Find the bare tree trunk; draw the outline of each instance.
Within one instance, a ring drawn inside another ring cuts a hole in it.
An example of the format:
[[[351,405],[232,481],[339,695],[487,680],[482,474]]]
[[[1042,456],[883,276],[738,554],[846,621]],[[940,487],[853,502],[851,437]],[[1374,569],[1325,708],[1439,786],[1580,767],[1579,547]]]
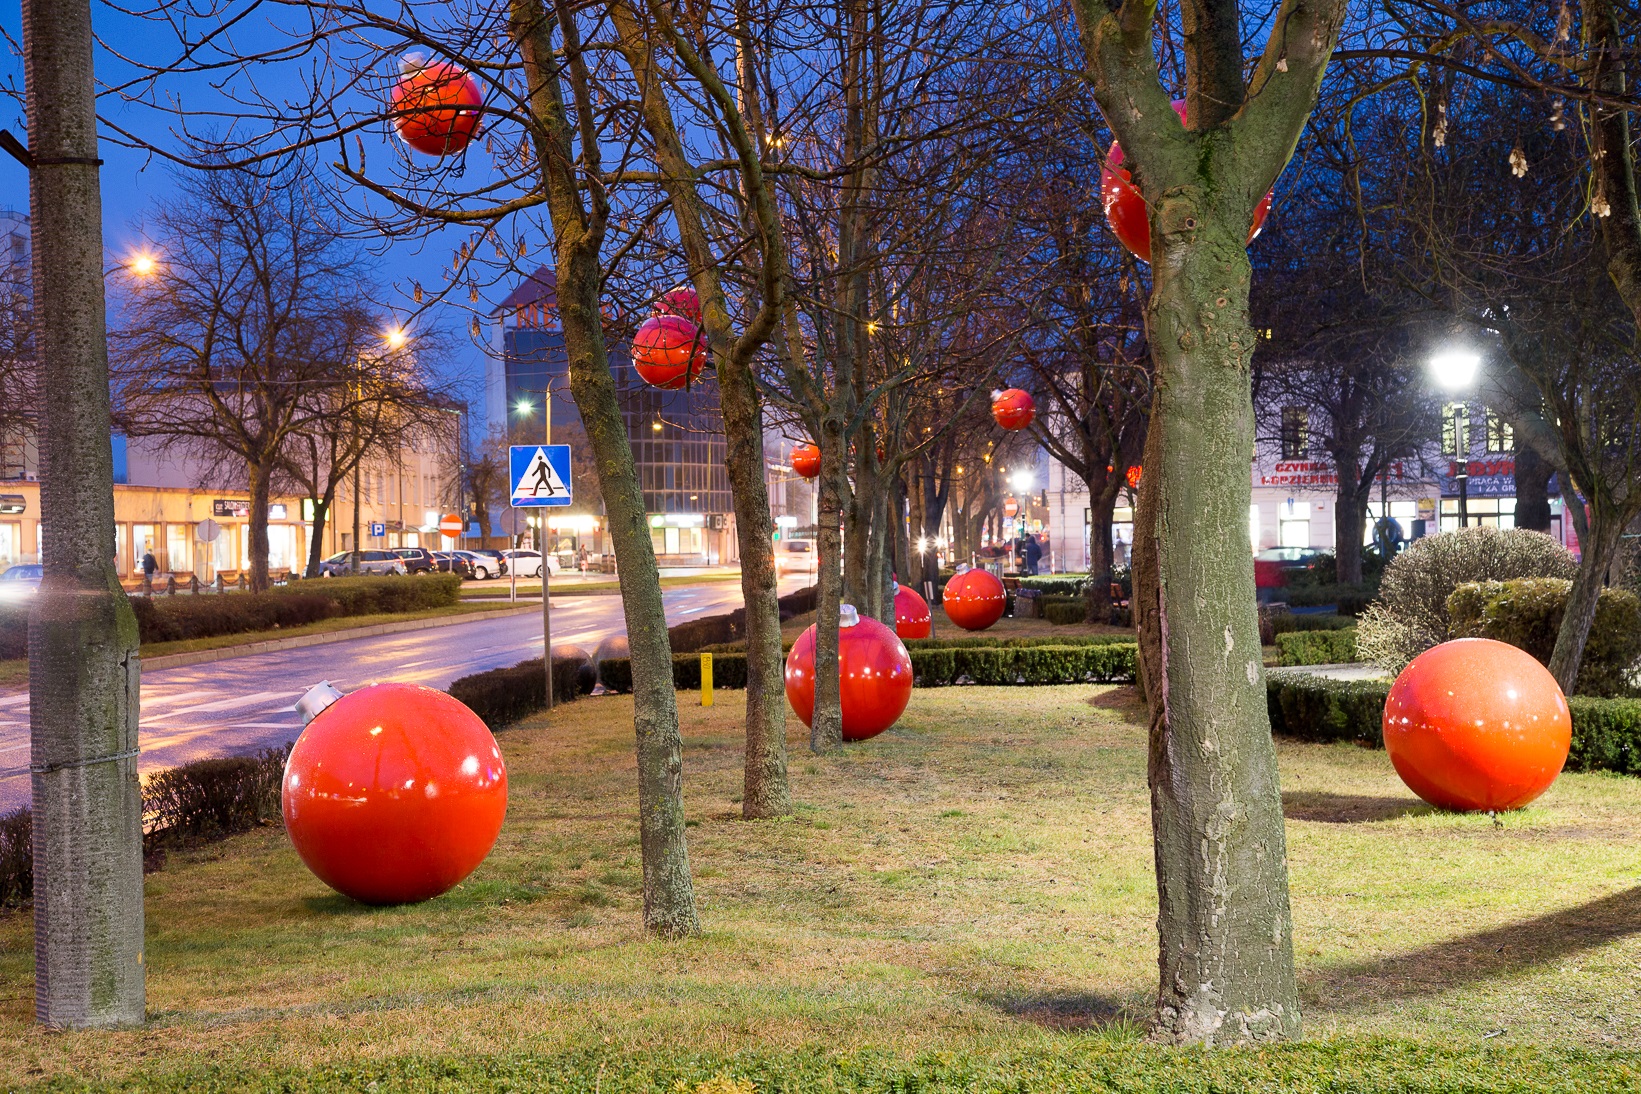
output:
[[[1114,552],[1112,541],[1112,530],[1115,495],[1094,494],[1091,487],[1090,541],[1091,565],[1087,598],[1088,604],[1085,620],[1090,623],[1108,624],[1113,622],[1114,607],[1111,595],[1111,585],[1113,580]]]
[[[309,498],[313,506],[313,526],[309,544],[308,557],[304,573],[305,578],[313,579],[319,577],[319,566],[324,557],[323,548],[323,536],[327,525],[332,498],[328,496],[321,498]]]
[[[815,653],[815,702],[811,725],[811,751],[822,753],[841,747],[842,739],[838,659],[839,611],[843,596],[842,549],[838,532],[842,518],[840,482],[844,474],[844,424],[840,414],[829,414],[823,419],[820,442],[822,465],[819,478],[819,528],[817,532],[817,551],[819,567]]]
[[[1590,518],[1579,528],[1581,555],[1578,569],[1569,591],[1569,597],[1548,666],[1564,694],[1574,694],[1585,649],[1598,607],[1607,572],[1616,556],[1623,532],[1622,523],[1609,517],[1600,506],[1592,506]],[[1569,511],[1578,503],[1576,495],[1569,498]]]
[[[1519,444],[1515,456],[1514,478],[1516,497],[1515,524],[1518,528],[1549,533],[1552,525],[1552,515],[1548,488],[1550,479],[1554,473],[1553,467],[1530,444]]]
[[[1342,583],[1359,584],[1362,579],[1362,553],[1367,504],[1370,498],[1371,484],[1363,486],[1354,467],[1338,461],[1336,465],[1339,482],[1335,498],[1335,538],[1336,580]]]
[[[52,382],[41,385],[39,429],[42,482],[44,580],[32,607],[29,632],[36,1018],[49,1027],[82,1028],[139,1024],[145,1008],[141,803],[137,774],[139,665],[137,622],[115,571],[113,483],[101,224],[90,5],[82,0],[24,0],[23,17],[30,147],[38,162],[31,185],[34,302],[43,372]]]
[[[269,467],[251,463],[248,467],[248,482],[250,498],[250,510],[247,528],[250,591],[257,593],[264,592],[270,587],[269,566],[269,533],[268,520],[271,474]]]

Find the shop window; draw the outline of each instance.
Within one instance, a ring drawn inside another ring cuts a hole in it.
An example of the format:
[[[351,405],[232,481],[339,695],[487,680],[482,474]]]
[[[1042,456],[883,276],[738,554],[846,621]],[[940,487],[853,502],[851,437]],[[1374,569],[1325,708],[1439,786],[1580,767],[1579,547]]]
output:
[[[1288,501],[1282,504],[1279,514],[1279,547],[1310,548],[1310,515],[1308,502]]]
[[[155,553],[157,562],[159,546],[156,534],[156,526],[151,524],[137,524],[132,527],[133,539],[133,548],[132,555],[135,569],[140,571],[142,558],[147,554]]]
[[[0,570],[20,561],[21,524],[12,522],[0,522]]]
[[[1284,460],[1302,459],[1307,453],[1309,447],[1308,428],[1308,409],[1302,406],[1288,406],[1281,409],[1281,455]]]
[[[190,525],[182,524],[168,524],[166,528],[166,557],[163,568],[169,572],[178,573],[187,572],[190,568],[189,553]]]
[[[1494,411],[1489,410],[1486,415],[1486,444],[1488,453],[1508,453],[1514,450],[1512,426]]]
[[[117,573],[122,577],[128,576],[132,569],[129,548],[129,535],[130,529],[127,524],[115,523],[115,564]]]

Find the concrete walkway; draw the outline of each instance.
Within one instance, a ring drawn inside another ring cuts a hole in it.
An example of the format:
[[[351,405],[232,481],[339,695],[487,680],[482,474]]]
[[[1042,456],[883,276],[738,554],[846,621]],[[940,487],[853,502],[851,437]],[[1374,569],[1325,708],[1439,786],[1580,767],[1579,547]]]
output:
[[[1390,679],[1383,671],[1375,665],[1367,663],[1342,663],[1318,665],[1277,667],[1266,669],[1268,675],[1309,675],[1348,681],[1377,681],[1389,683]]]

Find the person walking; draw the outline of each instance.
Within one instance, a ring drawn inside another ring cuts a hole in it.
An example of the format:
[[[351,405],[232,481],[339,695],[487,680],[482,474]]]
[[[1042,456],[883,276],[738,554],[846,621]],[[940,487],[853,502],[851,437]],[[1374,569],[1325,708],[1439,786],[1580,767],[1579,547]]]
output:
[[[152,553],[151,549],[146,550],[141,561],[141,568],[145,578],[151,579],[158,569],[157,561]]]
[[[1023,553],[1024,572],[1029,575],[1036,575],[1038,571],[1038,564],[1042,555],[1042,548],[1036,536],[1026,535],[1024,539]]]

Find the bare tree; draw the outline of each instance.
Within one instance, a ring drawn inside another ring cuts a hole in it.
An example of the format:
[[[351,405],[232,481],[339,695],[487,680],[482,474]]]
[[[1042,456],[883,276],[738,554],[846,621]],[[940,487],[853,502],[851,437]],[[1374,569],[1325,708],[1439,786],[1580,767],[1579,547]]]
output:
[[[38,370],[34,334],[34,310],[28,283],[30,271],[20,263],[9,263],[0,266],[0,392],[5,394],[0,400],[0,477],[6,473],[9,459],[16,458],[21,462],[26,448],[34,444]]]
[[[144,1017],[142,812],[137,770],[140,676],[136,619],[115,570],[113,481],[92,27],[90,3],[26,0],[23,9],[23,44],[32,171],[33,281],[40,361],[47,376],[38,404],[42,471],[44,580],[31,610],[29,634],[36,1017],[46,1026],[80,1028],[140,1024]]]
[[[372,321],[359,289],[366,275],[361,261],[294,165],[269,175],[219,170],[182,175],[180,196],[160,206],[152,228],[163,257],[154,276],[139,287],[119,334],[120,422],[128,433],[212,457],[230,456],[243,462],[250,499],[247,549],[252,590],[268,588],[268,506],[273,480],[294,438],[315,427],[340,406],[348,416],[365,403],[364,389],[415,352],[415,346]]]

